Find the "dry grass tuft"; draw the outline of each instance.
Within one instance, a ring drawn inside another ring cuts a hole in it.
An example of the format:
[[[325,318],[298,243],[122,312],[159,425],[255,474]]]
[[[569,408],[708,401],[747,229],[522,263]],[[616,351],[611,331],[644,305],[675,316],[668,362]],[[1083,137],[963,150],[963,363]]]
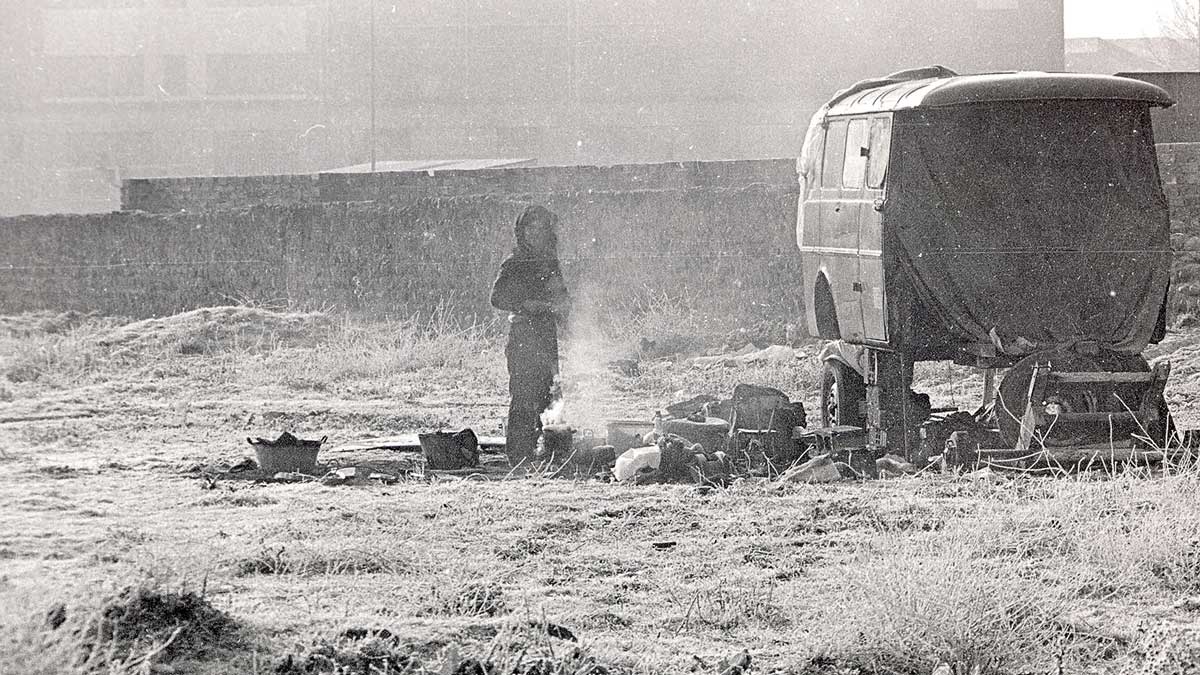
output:
[[[145,319],[111,329],[98,340],[101,345],[116,348],[123,353],[132,352],[175,353],[187,355],[209,355],[227,351],[270,351],[286,345],[309,345],[320,342],[335,322],[323,313],[286,313],[251,307],[225,306],[198,309],[162,318]]]
[[[776,586],[769,582],[731,582],[719,579],[716,583],[694,591],[680,603],[684,605],[683,616],[668,621],[668,627],[676,633],[697,628],[706,628],[724,632],[746,627],[768,630],[779,630],[787,627],[792,623],[789,613],[775,598]]]
[[[278,350],[263,363],[264,369],[293,388],[321,389],[348,382],[366,383],[385,382],[396,375],[443,367],[487,368],[486,360],[494,360],[487,348],[494,344],[495,327],[483,324],[455,325],[447,321],[433,320],[422,322],[411,320],[365,323],[344,321],[329,334],[327,339],[307,350]]]
[[[335,675],[363,673],[369,675],[409,675],[431,672],[423,668],[418,657],[408,648],[387,637],[371,636],[360,640],[316,640],[312,645],[277,659],[270,671],[279,675]]]
[[[363,548],[350,545],[340,546],[326,542],[320,547],[290,544],[265,545],[250,555],[234,559],[225,565],[237,576],[276,575],[317,576],[328,575],[396,574],[408,572],[412,562],[401,553],[392,550]]]
[[[1058,632],[1056,621],[1062,604],[1057,593],[1039,586],[1037,572],[1027,564],[981,560],[976,554],[986,543],[972,533],[955,530],[923,542],[887,535],[863,554],[866,559],[848,568],[842,580],[843,599],[828,609],[831,634],[824,636],[831,656],[869,672],[928,673],[941,661],[958,667],[956,672],[1025,672],[1047,656],[1043,647],[1052,643]]]
[[[417,614],[421,616],[481,617],[493,617],[507,613],[509,609],[504,588],[497,579],[482,579],[464,576],[458,578],[452,577],[444,579],[433,580]]]

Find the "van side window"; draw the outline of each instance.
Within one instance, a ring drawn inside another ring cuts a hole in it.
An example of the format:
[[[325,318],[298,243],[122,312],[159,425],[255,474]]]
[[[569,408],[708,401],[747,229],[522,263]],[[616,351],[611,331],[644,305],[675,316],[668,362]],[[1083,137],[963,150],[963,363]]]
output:
[[[878,117],[871,120],[868,180],[867,184],[869,188],[876,189],[882,188],[885,182],[890,152],[890,134],[891,120],[887,117]]]
[[[829,123],[826,135],[823,160],[821,186],[829,188],[836,188],[840,186],[840,182],[847,129],[847,123],[843,121],[834,121]]]
[[[853,189],[862,188],[865,176],[868,157],[865,155],[869,148],[868,121],[864,119],[856,119],[850,121],[848,128],[842,182],[843,187]]]

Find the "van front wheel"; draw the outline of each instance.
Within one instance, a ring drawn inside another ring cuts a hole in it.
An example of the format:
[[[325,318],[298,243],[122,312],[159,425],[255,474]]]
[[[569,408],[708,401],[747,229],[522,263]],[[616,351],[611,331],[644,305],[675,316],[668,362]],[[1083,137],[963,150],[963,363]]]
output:
[[[821,422],[823,427],[847,425],[863,427],[863,419],[862,405],[865,400],[865,385],[858,373],[845,364],[835,360],[824,361],[821,385]]]

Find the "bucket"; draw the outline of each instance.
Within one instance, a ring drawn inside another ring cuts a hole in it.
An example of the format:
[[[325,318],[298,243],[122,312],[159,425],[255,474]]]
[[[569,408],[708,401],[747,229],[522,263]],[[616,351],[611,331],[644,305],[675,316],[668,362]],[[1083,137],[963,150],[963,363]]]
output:
[[[548,458],[554,458],[560,461],[564,460],[573,453],[573,441],[575,430],[572,426],[564,424],[552,424],[543,426],[542,433],[543,457]]]
[[[417,434],[428,469],[437,470],[455,470],[476,467],[479,463],[479,447],[477,438],[472,429],[466,428],[456,432],[441,431]]]
[[[643,439],[644,435],[654,430],[654,424],[650,422],[637,420],[610,420],[606,427],[607,439],[607,445],[612,446],[618,455],[631,448],[644,446]]]
[[[317,472],[316,462],[320,448],[328,437],[323,437],[319,440],[302,440],[289,435],[286,440],[282,437],[274,442],[263,439],[247,439],[248,443],[253,447],[260,470],[265,473],[294,472],[313,475]]]

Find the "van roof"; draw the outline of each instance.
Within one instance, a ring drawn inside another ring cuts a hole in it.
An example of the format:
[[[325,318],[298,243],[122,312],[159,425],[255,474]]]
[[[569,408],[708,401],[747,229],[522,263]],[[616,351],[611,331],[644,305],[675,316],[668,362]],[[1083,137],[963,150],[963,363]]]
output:
[[[841,92],[825,106],[825,116],[846,115],[981,103],[1044,100],[1118,100],[1143,102],[1153,106],[1169,107],[1175,103],[1166,91],[1155,85],[1131,78],[1103,75],[1031,72],[1013,72],[958,76],[943,68],[935,67],[894,74],[881,79],[861,82]],[[920,75],[929,73],[936,76],[907,79],[910,74]]]

